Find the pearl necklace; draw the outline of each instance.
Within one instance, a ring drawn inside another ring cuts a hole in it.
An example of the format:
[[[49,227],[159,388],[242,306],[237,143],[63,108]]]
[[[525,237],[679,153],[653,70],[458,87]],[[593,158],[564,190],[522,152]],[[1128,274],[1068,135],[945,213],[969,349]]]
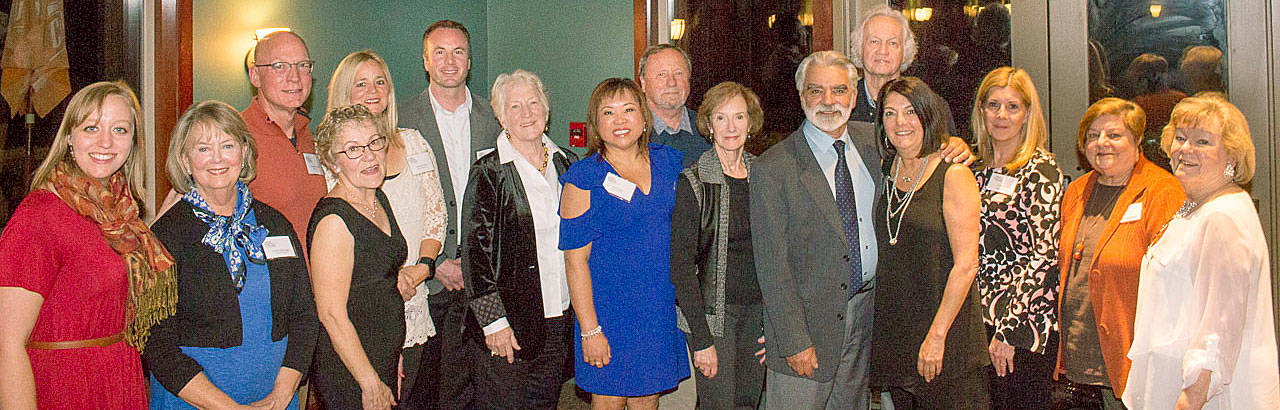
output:
[[[892,181],[900,178],[898,174],[902,167],[901,156],[896,158],[897,163],[893,173],[893,179],[885,181],[887,198],[886,209],[886,226],[888,233],[890,246],[895,246],[900,232],[902,221],[918,187],[927,166],[929,157],[926,157],[920,169],[919,173],[912,184],[910,191],[900,197]],[[896,226],[893,222],[894,217],[898,218]],[[893,206],[895,200],[899,204],[897,207]],[[913,181],[908,178],[903,181]]]

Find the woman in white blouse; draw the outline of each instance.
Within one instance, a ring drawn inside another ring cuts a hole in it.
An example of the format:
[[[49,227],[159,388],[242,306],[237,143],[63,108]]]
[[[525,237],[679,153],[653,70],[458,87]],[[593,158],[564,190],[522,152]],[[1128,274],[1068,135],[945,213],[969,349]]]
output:
[[[1187,98],[1175,106],[1162,136],[1162,146],[1169,155],[1174,174],[1186,191],[1186,202],[1144,257],[1139,285],[1133,344],[1127,356],[1133,361],[1122,400],[1130,409],[1280,409],[1280,371],[1278,367],[1268,250],[1253,201],[1242,186],[1249,183],[1255,171],[1254,154],[1248,124],[1240,111],[1222,98]]]
[[[475,387],[476,407],[487,409],[554,409],[558,404],[564,370],[572,356],[573,327],[564,255],[558,248],[560,229],[559,209],[561,185],[558,179],[578,157],[570,151],[560,149],[545,133],[550,110],[542,81],[529,71],[517,70],[499,75],[492,88],[491,106],[504,130],[497,136],[496,149],[480,158],[471,166],[462,219],[462,267],[470,297],[464,331],[473,341],[469,346],[476,360]]]
[[[428,280],[434,276],[436,257],[442,247],[447,219],[439,176],[436,170],[433,151],[417,130],[397,128],[395,92],[387,64],[380,56],[369,49],[348,54],[338,65],[329,84],[327,105],[333,107],[361,104],[387,122],[390,129],[397,129],[397,135],[390,137],[386,158],[386,178],[381,188],[386,195],[407,244],[408,254],[400,273],[398,287],[405,301],[406,338],[402,355],[402,376],[398,396],[404,404],[425,403],[437,383],[434,355],[439,354],[433,343],[427,343],[435,330],[428,308]],[[423,381],[417,389],[413,388],[417,380]],[[331,188],[335,180],[327,175]]]

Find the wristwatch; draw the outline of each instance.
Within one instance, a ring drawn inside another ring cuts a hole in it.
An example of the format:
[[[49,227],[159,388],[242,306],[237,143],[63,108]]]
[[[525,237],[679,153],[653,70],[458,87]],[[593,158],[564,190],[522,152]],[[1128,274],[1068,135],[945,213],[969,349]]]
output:
[[[427,257],[423,257],[419,258],[417,264],[422,265],[427,265],[428,269],[428,275],[426,276],[426,280],[430,280],[433,279],[436,273],[436,260],[433,258]]]

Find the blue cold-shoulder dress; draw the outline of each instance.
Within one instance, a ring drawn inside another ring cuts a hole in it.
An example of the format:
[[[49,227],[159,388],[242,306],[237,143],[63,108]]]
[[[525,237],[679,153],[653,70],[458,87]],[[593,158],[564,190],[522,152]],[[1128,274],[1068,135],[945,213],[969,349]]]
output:
[[[583,362],[582,340],[575,337],[575,382],[586,391],[597,394],[615,396],[643,396],[675,388],[679,381],[690,376],[684,335],[677,327],[674,287],[670,279],[670,219],[674,204],[676,179],[681,169],[681,152],[663,145],[650,144],[651,189],[647,195],[637,187],[629,202],[607,192],[602,183],[608,174],[616,174],[612,166],[597,153],[572,165],[560,178],[562,182],[590,192],[591,206],[582,216],[561,221],[560,248],[566,251],[592,244],[589,265],[594,303],[599,323],[610,345],[611,362],[600,369]],[[583,329],[575,322],[575,329],[580,335]]]

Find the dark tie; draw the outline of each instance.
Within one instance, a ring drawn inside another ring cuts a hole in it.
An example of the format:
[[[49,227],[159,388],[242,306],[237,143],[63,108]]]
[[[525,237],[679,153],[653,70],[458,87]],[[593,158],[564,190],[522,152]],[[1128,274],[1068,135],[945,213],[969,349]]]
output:
[[[834,172],[835,190],[835,197],[837,205],[843,224],[843,228],[847,242],[849,253],[848,257],[851,262],[850,283],[850,298],[862,287],[862,266],[859,245],[859,234],[858,221],[854,188],[844,150],[845,142],[841,140],[835,140],[834,145],[837,155],[837,161]]]

